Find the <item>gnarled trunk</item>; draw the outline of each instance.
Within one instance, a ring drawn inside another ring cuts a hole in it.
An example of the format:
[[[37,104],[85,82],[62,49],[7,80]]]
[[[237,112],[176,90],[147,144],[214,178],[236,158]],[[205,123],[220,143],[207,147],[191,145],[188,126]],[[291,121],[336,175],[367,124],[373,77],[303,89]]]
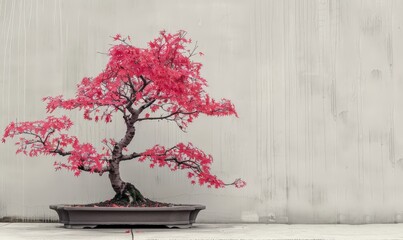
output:
[[[126,182],[123,181],[120,176],[119,166],[119,162],[115,161],[112,161],[110,165],[109,178],[111,182],[112,187],[116,193],[113,199],[115,201],[119,201],[126,202],[129,204],[142,202],[145,200],[141,193],[140,192],[133,184]]]
[[[122,150],[130,144],[134,137],[135,133],[135,128],[133,125],[138,117],[139,112],[134,112],[134,110],[130,110],[134,114],[129,118],[124,117],[127,128],[125,135],[114,147],[112,154],[112,160],[110,163],[109,177],[112,186],[116,194],[113,199],[114,201],[125,202],[130,204],[135,203],[140,203],[145,201],[145,199],[137,188],[133,184],[123,181],[120,176],[119,165],[122,158]]]

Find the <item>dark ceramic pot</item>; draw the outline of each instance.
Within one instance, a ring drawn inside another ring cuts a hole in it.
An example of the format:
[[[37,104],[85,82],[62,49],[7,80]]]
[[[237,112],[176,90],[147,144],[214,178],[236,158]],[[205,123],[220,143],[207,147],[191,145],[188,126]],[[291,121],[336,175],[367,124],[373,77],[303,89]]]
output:
[[[68,205],[51,205],[50,208],[56,211],[59,217],[60,223],[63,223],[66,228],[93,228],[99,225],[165,225],[169,227],[190,228],[195,221],[199,211],[205,209],[206,207],[202,205],[175,205],[171,207],[80,207]]]

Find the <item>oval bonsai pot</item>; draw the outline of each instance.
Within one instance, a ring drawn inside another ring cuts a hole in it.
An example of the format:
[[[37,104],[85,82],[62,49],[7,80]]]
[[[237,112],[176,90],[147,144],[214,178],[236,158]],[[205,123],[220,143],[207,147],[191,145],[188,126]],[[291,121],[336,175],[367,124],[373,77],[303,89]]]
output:
[[[59,217],[60,223],[63,223],[65,228],[93,228],[99,225],[165,225],[169,227],[188,228],[195,222],[198,212],[206,208],[204,205],[188,205],[176,205],[169,207],[86,207],[66,205],[51,205],[50,208],[56,211]]]

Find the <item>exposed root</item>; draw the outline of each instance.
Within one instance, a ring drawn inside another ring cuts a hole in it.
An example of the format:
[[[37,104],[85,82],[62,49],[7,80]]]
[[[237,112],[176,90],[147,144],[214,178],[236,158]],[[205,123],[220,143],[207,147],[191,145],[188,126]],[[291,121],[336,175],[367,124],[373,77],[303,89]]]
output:
[[[144,197],[144,201],[140,203],[138,202],[134,202],[130,204],[126,201],[118,201],[114,199],[109,200],[97,203],[88,204],[82,205],[73,205],[76,206],[97,207],[171,207],[175,205],[171,203],[164,203],[150,200]]]
[[[112,201],[119,202],[125,202],[129,205],[138,204],[140,204],[145,201],[145,199],[138,189],[133,185],[133,184],[125,182],[127,183],[124,183],[124,187],[121,192],[116,194],[112,200]]]

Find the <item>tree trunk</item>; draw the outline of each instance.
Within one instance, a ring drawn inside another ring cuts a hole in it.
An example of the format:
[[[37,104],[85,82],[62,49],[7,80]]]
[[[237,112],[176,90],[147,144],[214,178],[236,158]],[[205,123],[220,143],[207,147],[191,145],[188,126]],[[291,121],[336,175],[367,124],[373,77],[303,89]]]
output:
[[[133,125],[137,118],[139,113],[133,113],[129,120],[125,118],[126,125],[127,127],[125,135],[114,147],[112,154],[112,160],[110,163],[109,179],[116,194],[113,199],[116,202],[132,204],[133,203],[140,203],[145,201],[145,199],[137,188],[133,184],[126,182],[122,181],[121,176],[120,178],[119,164],[122,158],[122,150],[129,145],[134,137],[135,133],[135,128]]]
[[[129,204],[142,202],[145,200],[141,193],[140,192],[133,184],[126,182],[123,181],[120,176],[119,166],[119,162],[115,161],[112,161],[110,165],[109,178],[111,182],[111,184],[116,194],[113,199],[115,201],[124,202]]]

